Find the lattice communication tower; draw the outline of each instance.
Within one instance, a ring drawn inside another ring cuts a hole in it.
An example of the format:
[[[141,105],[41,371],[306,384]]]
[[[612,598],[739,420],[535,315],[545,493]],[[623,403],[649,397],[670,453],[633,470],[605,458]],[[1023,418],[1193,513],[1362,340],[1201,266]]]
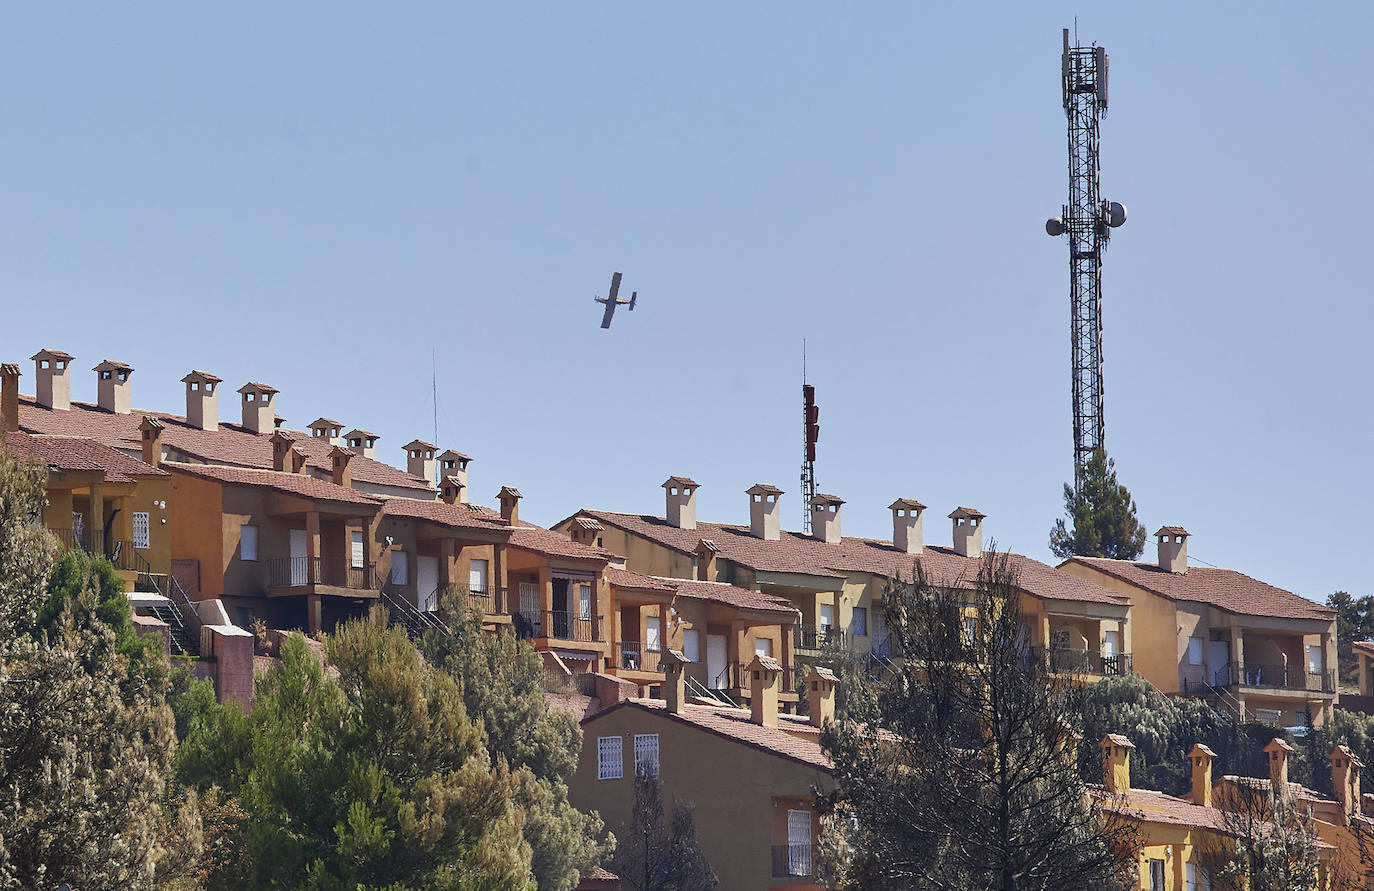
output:
[[[1103,47],[1070,45],[1068,29],[1064,29],[1061,73],[1063,104],[1068,119],[1069,195],[1062,216],[1048,219],[1045,230],[1052,236],[1068,235],[1070,264],[1071,349],[1075,477],[1075,491],[1082,491],[1084,467],[1095,451],[1104,446],[1102,327],[1102,254],[1112,230],[1124,224],[1127,211],[1122,204],[1102,200],[1100,193],[1099,123],[1108,110],[1108,55]]]

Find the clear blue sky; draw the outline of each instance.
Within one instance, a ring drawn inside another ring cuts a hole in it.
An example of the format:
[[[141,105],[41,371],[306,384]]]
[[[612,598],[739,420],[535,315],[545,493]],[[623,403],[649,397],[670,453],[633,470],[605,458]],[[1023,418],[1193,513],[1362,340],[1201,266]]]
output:
[[[1366,55],[1374,29],[1369,4],[1006,5],[774,3],[393,4],[291,3],[8,5],[0,19],[0,216],[1,360],[23,360],[44,345],[78,356],[74,397],[94,400],[93,364],[107,357],[133,363],[135,406],[181,411],[183,374],[193,367],[280,387],[279,412],[298,428],[321,414],[380,432],[383,457],[399,463],[405,441],[432,435],[430,354],[437,347],[441,444],[473,454],[472,486],[486,504],[503,483],[524,491],[523,515],[548,524],[582,506],[661,512],[663,478],[677,472],[699,480],[702,518],[747,523],[745,488],[759,480],[783,487],[785,521],[798,527],[800,353],[805,336],[821,405],[820,488],[846,497],[845,532],[888,536],[894,496],[928,503],[927,541],[948,543],[947,512],[960,503],[983,509],[998,544],[1041,558],[1071,467],[1066,246],[1041,228],[1066,197],[1066,137],[1058,83],[1060,27],[1073,24],[1112,53],[1111,111],[1103,126],[1103,194],[1130,207],[1105,262],[1106,441],[1147,525],[1185,524],[1192,554],[1321,599],[1334,588],[1374,594],[1370,533],[1369,291],[1371,92]],[[642,301],[603,332],[595,303],[615,269]]]

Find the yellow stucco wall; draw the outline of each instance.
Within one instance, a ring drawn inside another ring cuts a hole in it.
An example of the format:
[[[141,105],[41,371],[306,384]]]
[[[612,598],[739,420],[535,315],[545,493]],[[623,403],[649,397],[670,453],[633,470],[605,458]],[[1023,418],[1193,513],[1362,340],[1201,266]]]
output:
[[[1171,601],[1080,563],[1070,562],[1062,566],[1064,571],[1130,598],[1131,654],[1134,671],[1142,675],[1162,691],[1168,693],[1179,692],[1179,660],[1180,638],[1175,604]],[[1187,647],[1186,635],[1181,646]]]

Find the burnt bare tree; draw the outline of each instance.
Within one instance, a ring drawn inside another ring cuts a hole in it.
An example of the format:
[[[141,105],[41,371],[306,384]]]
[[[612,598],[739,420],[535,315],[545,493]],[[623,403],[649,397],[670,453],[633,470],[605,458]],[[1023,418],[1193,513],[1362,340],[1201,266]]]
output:
[[[659,781],[654,774],[639,772],[635,779],[632,821],[620,837],[611,868],[619,877],[624,888],[634,891],[709,891],[717,886],[718,881],[696,841],[693,813],[690,806],[675,801],[671,823],[665,822],[665,807]]]
[[[1004,891],[1129,887],[1128,870],[1134,866],[1135,833],[1128,823],[1099,805],[1099,799],[1078,776],[1068,724],[1080,686],[1054,672],[1027,647],[1017,574],[1005,556],[989,550],[976,577],[949,587],[933,584],[917,560],[910,583],[895,582],[887,591],[891,631],[903,658],[882,681],[853,677],[838,723],[822,732],[822,744],[835,766],[836,790],[820,799],[828,824],[844,835],[841,844],[822,847],[843,852],[839,862],[827,864],[837,885],[877,889],[1000,889]]]
[[[1198,850],[1198,859],[1210,877],[1213,891],[1310,891],[1327,886],[1319,884],[1320,844],[1312,809],[1286,792],[1275,794],[1267,782],[1241,777],[1226,783],[1218,792],[1216,803],[1222,812],[1221,824],[1205,836]]]

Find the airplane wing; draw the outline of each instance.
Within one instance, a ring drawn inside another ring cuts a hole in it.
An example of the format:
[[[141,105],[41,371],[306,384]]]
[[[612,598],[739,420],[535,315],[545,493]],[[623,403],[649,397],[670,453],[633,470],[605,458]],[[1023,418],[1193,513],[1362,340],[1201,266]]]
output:
[[[611,304],[616,301],[621,280],[621,272],[614,272],[612,279],[608,299]]]

